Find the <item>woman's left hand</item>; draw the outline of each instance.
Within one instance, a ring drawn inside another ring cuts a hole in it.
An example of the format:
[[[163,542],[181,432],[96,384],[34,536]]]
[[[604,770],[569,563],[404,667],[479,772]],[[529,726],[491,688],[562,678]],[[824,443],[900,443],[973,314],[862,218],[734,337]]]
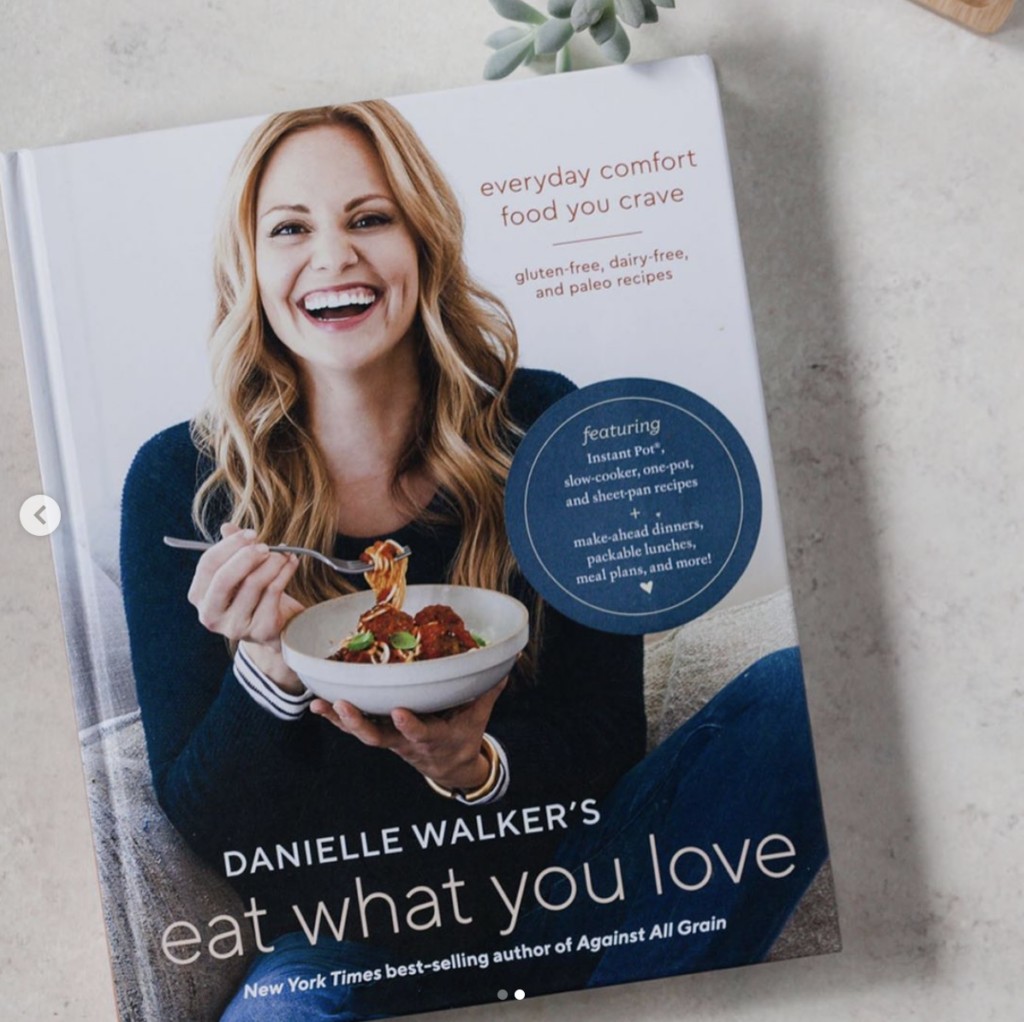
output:
[[[368,746],[389,749],[415,768],[419,773],[445,788],[471,790],[483,784],[489,775],[489,763],[482,750],[484,733],[494,705],[507,683],[507,678],[473,701],[458,707],[442,717],[434,715],[420,716],[407,709],[399,708],[392,711],[390,722],[371,721],[351,703],[341,700],[333,704],[321,699],[314,699],[309,709]]]

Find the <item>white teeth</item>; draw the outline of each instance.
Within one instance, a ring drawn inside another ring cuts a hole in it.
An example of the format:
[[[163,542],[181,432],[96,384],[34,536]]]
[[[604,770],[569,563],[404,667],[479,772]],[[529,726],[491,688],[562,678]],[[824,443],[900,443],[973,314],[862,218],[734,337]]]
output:
[[[354,288],[344,290],[332,291],[322,291],[306,296],[303,301],[304,306],[307,311],[314,311],[326,308],[338,308],[353,305],[369,306],[376,298],[375,292],[368,288]]]

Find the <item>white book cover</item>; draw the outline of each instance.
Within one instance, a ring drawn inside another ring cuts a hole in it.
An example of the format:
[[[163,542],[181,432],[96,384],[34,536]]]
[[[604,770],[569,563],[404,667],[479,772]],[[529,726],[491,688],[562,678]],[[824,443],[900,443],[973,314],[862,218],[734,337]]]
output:
[[[64,511],[53,545],[121,1019],[371,1018],[838,951],[839,937],[753,330],[714,66],[708,57],[689,57],[10,153],[3,157],[3,193],[44,487]],[[279,544],[374,564],[369,574],[340,574]],[[210,549],[175,549],[165,535]]]

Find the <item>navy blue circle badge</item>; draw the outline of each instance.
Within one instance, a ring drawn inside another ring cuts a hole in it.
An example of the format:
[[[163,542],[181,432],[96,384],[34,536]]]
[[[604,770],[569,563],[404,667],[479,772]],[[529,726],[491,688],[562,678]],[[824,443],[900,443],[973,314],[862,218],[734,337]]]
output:
[[[616,379],[578,389],[549,408],[526,433],[514,457],[506,490],[507,529],[514,554],[527,580],[546,601],[570,618],[599,630],[635,635],[672,628],[696,618],[719,602],[739,580],[753,554],[760,528],[762,508],[760,485],[754,460],[738,431],[720,411],[698,395],[667,382],[644,379]]]

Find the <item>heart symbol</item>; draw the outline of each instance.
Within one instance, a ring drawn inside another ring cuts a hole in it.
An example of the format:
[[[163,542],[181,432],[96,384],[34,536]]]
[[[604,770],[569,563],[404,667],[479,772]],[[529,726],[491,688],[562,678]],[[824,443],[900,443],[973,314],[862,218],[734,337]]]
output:
[[[652,592],[654,584],[653,581],[639,582],[640,588],[649,594]]]

